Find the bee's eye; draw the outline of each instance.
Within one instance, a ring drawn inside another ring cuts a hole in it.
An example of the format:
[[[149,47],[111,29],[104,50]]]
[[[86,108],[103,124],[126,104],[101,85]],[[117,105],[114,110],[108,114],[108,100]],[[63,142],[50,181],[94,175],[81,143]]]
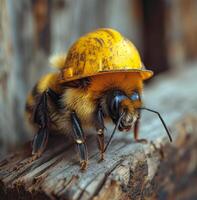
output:
[[[115,96],[113,100],[111,105],[111,109],[115,112],[115,111],[118,112],[119,112],[119,105],[121,101],[126,97],[122,95],[118,95],[116,96]]]
[[[134,101],[140,100],[140,96],[138,92],[133,92],[131,96],[130,97],[131,100]]]

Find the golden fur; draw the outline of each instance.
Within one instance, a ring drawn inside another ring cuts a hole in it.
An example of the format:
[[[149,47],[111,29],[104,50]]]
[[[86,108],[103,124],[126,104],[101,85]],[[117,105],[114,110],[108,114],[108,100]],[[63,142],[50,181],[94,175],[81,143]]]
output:
[[[42,77],[41,78],[38,82],[37,87],[38,92],[42,93],[43,92],[47,90],[49,88],[50,88],[57,92],[58,93],[62,92],[61,91],[61,89],[59,83],[59,73],[55,72],[53,73],[49,73]]]
[[[53,67],[57,69],[62,69],[64,67],[66,58],[67,56],[67,54],[59,54],[55,55],[52,55],[49,60],[49,62],[51,65]]]

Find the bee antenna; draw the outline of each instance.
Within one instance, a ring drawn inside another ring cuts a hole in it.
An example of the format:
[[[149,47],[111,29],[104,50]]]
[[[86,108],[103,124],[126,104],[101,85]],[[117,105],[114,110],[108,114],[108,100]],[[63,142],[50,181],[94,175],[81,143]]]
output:
[[[170,142],[172,142],[172,138],[168,129],[164,121],[159,112],[156,111],[145,107],[138,108],[141,110],[146,110],[154,113],[157,114],[161,121],[168,135]]]
[[[117,124],[116,124],[112,133],[109,140],[106,145],[104,149],[104,153],[106,151],[115,133],[121,121],[121,120],[125,113],[122,113],[119,118]]]

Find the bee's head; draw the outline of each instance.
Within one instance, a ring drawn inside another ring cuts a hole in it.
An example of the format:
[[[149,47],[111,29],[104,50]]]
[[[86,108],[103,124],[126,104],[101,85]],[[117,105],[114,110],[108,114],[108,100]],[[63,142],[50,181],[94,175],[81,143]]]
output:
[[[114,90],[109,92],[108,92],[106,100],[107,108],[109,117],[110,117],[115,124],[119,123],[118,128],[121,131],[129,131],[133,126],[138,117],[138,110],[136,106],[137,105],[136,102],[138,102],[138,105],[141,102],[139,93],[136,91],[133,92],[130,97],[126,95],[123,91],[118,90]]]
[[[104,109],[104,113],[108,115],[111,118],[115,125],[115,127],[106,146],[105,147],[105,152],[110,143],[118,127],[119,131],[129,131],[134,125],[137,119],[139,119],[141,110],[146,110],[154,113],[157,114],[161,121],[168,135],[170,141],[172,142],[172,138],[168,129],[164,121],[161,116],[157,111],[144,107],[142,107],[142,102],[140,97],[140,93],[136,90],[134,91],[129,95],[120,90],[115,90],[111,91],[108,91],[106,96],[105,97]]]

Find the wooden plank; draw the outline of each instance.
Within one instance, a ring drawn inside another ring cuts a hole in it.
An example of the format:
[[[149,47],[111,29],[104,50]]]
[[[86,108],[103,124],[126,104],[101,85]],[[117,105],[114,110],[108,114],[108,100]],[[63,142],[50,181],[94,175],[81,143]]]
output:
[[[197,161],[196,157],[197,149],[197,117],[196,113],[197,109],[197,95],[196,90],[197,86],[196,79],[197,69],[191,68],[186,71],[179,73],[169,75],[159,76],[145,91],[144,97],[146,106],[160,111],[166,122],[170,126],[174,142],[169,144],[167,136],[161,123],[157,117],[153,114],[143,112],[140,136],[148,139],[149,143],[145,145],[134,142],[131,134],[118,133],[109,148],[104,161],[98,163],[99,157],[98,150],[96,147],[96,139],[94,134],[88,135],[89,165],[87,171],[81,172],[79,168],[78,157],[74,146],[68,138],[60,137],[51,137],[46,151],[41,158],[35,159],[31,156],[31,144],[27,144],[18,151],[9,155],[0,162],[0,194],[3,199],[60,199],[87,200],[92,199],[96,200],[123,199],[184,199],[197,198],[197,192],[193,189],[192,185],[197,183]],[[108,133],[105,140],[109,139]],[[106,132],[110,133],[110,129]]]

